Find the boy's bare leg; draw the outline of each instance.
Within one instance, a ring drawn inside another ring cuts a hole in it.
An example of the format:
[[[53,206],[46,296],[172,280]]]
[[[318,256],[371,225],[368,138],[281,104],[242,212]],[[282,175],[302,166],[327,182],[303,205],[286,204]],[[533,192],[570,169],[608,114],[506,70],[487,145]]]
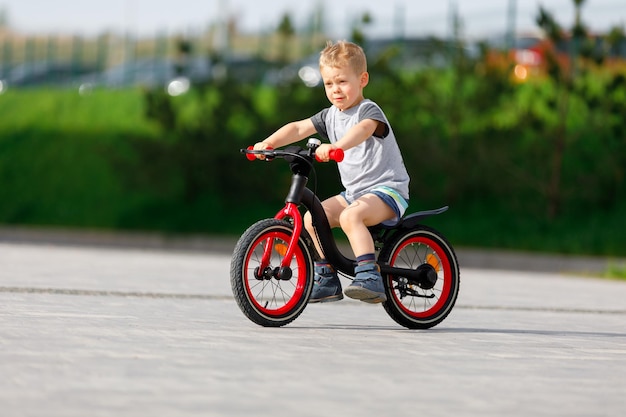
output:
[[[375,261],[375,249],[372,237],[367,227],[378,224],[395,216],[394,210],[378,197],[372,194],[367,194],[354,202],[341,213],[340,220],[341,227],[347,235],[357,260],[357,265],[355,269],[355,278],[352,283],[344,292],[348,297],[370,303],[378,303],[386,301],[385,287],[378,266]]]
[[[309,298],[309,303],[327,302],[342,300],[343,296],[341,283],[333,266],[328,263],[325,259],[325,255],[318,241],[316,233],[312,225],[312,218],[308,211],[304,217],[305,226],[312,238],[320,259],[315,262],[315,273],[313,289]],[[344,198],[340,196],[336,196],[328,199],[323,202],[324,209],[327,215],[330,226],[336,228],[339,224],[339,213],[344,210],[347,204]]]
[[[341,213],[348,205],[347,201],[342,196],[339,195],[331,197],[323,201],[322,204],[331,228],[340,226],[339,219]],[[324,258],[325,256],[321,247],[320,247],[316,232],[312,226],[312,219],[310,214],[308,211],[304,216],[304,221],[305,227],[313,240],[315,247],[320,258]]]
[[[373,253],[375,252],[374,242],[367,226],[373,226],[391,218],[395,217],[395,212],[381,199],[373,194],[366,194],[351,204],[340,213],[339,222],[347,236],[355,256]]]

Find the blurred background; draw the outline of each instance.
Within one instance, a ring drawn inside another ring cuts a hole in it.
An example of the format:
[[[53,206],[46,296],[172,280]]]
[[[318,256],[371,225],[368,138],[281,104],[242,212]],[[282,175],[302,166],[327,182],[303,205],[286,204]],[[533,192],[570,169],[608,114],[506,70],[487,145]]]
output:
[[[365,95],[382,105],[396,133],[412,178],[410,211],[450,205],[452,210],[430,222],[445,233],[454,245],[608,256],[626,256],[625,220],[626,200],[626,8],[621,0],[452,0],[440,2],[359,0],[327,1],[178,0],[59,1],[15,0],[0,2],[0,224],[6,227],[53,228],[237,236],[254,220],[273,215],[282,204],[290,176],[284,164],[249,164],[238,150],[262,139],[286,122],[308,117],[327,105],[317,65],[317,56],[327,40],[346,39],[360,43],[367,52],[371,79]],[[339,191],[336,166],[319,166],[313,183],[322,198]]]

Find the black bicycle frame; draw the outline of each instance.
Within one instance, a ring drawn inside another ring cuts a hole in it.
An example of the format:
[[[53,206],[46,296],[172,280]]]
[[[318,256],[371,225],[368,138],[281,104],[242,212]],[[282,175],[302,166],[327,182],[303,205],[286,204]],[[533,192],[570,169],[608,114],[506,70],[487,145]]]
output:
[[[322,205],[319,199],[306,185],[308,181],[308,173],[311,168],[298,169],[298,162],[294,162],[292,168],[293,174],[290,190],[286,199],[286,206],[276,214],[275,219],[292,218],[294,230],[282,263],[281,267],[289,267],[292,257],[303,227],[302,217],[298,209],[300,204],[307,208],[311,215],[321,248],[323,249],[325,258],[332,264],[334,268],[350,276],[355,276],[356,261],[343,255],[337,246],[329,223]],[[379,262],[381,274],[387,274],[397,277],[404,277],[413,282],[420,282],[423,278],[423,271],[418,269],[398,268]],[[439,209],[419,212],[409,215],[396,225],[387,229],[391,230],[408,229],[416,226],[419,220],[430,215],[438,214],[447,210],[447,206]],[[267,265],[272,248],[268,245],[262,264]]]

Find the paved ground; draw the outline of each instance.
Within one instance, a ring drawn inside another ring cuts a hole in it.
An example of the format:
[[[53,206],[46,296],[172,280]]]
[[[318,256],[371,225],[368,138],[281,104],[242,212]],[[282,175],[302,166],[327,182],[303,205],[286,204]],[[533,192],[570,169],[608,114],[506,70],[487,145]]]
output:
[[[622,416],[626,407],[626,283],[541,272],[461,267],[461,292],[456,308],[442,324],[428,331],[407,331],[388,318],[382,308],[349,300],[327,305],[310,305],[294,323],[281,329],[264,329],[248,321],[233,302],[228,278],[229,256],[223,251],[208,252],[172,250],[63,246],[26,243],[0,243],[0,402],[2,416],[340,416]]]

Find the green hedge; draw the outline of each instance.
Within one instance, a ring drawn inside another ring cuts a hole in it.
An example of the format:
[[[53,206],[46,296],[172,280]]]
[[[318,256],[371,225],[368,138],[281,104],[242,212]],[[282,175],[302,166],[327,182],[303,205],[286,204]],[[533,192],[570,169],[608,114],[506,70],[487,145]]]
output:
[[[131,192],[117,170],[117,166],[127,159],[135,160],[127,139],[134,137],[157,138],[161,128],[145,119],[144,95],[140,92],[99,92],[91,96],[83,97],[68,91],[11,91],[0,96],[0,202],[0,222],[8,224],[34,224],[108,228],[118,226],[125,213],[142,204],[140,195]]]
[[[323,91],[295,84],[277,89],[228,82],[195,89],[183,96],[170,97],[159,91],[96,91],[87,97],[64,91],[10,91],[0,97],[0,222],[7,224],[30,224],[121,229],[146,229],[177,233],[239,233],[257,218],[274,215],[283,201],[290,175],[283,162],[250,163],[237,151],[267,136],[284,123],[312,115],[327,104]],[[626,83],[624,75],[598,72],[582,73],[573,85],[560,85],[548,78],[523,84],[512,83],[504,73],[444,70],[397,74],[382,65],[374,65],[366,95],[380,103],[391,121],[411,175],[411,211],[449,204],[452,210],[428,222],[443,230],[456,245],[509,248],[574,253],[626,255],[621,214],[626,207],[624,172],[626,163]],[[316,176],[310,182],[323,198],[340,190],[335,165],[318,163]]]

